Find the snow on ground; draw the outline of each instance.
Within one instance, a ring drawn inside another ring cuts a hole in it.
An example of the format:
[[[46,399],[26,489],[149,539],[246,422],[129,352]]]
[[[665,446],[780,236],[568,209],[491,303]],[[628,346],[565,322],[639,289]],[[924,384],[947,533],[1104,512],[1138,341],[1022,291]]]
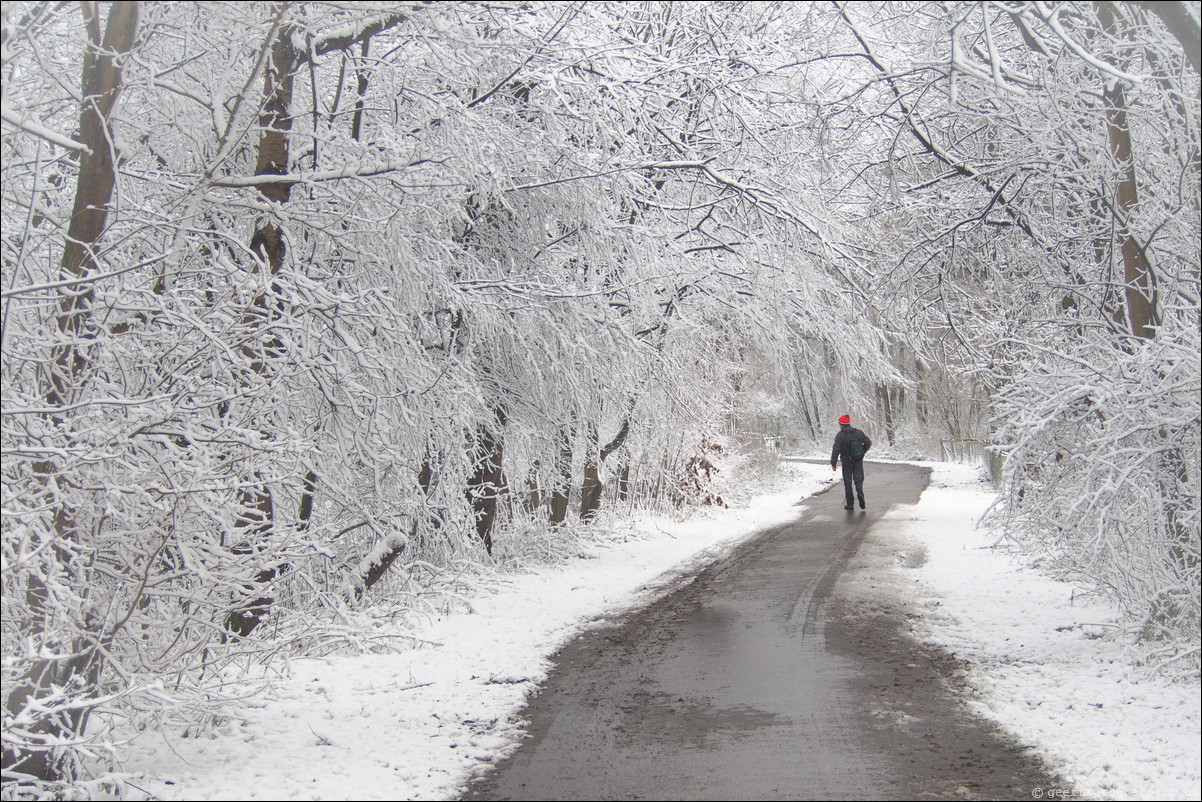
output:
[[[894,522],[899,542],[912,537],[926,552],[926,562],[912,571],[921,614],[914,634],[971,662],[975,696],[970,705],[981,715],[994,720],[1044,757],[1081,799],[1199,799],[1202,794],[1202,727],[1199,685],[1173,685],[1138,675],[1120,641],[1101,637],[1120,619],[1117,610],[1068,583],[1056,581],[993,546],[999,533],[974,526],[995,498],[991,488],[963,466],[931,462],[932,480],[915,510],[893,510],[882,520]]]
[[[191,738],[148,732],[136,737],[118,768],[135,788],[160,799],[454,799],[469,779],[513,750],[523,737],[518,715],[526,697],[546,675],[551,654],[597,618],[634,607],[762,529],[796,516],[798,501],[830,484],[833,475],[825,466],[791,463],[792,481],[738,509],[710,510],[688,521],[646,518],[635,521],[626,534],[578,559],[509,579],[502,587],[472,600],[473,611],[433,619],[419,634],[425,645],[394,654],[299,660],[237,719],[232,717]],[[887,515],[905,538],[925,544],[926,560],[919,568],[899,568],[926,613],[917,625],[920,638],[939,643],[974,663],[975,707],[1038,749],[1082,796],[1119,799],[1200,799],[1199,686],[1171,686],[1133,675],[1118,643],[1093,637],[1115,618],[1113,610],[1081,603],[1074,589],[1023,567],[987,544],[997,537],[973,527],[993,496],[971,467],[933,463],[933,482],[916,507]]]

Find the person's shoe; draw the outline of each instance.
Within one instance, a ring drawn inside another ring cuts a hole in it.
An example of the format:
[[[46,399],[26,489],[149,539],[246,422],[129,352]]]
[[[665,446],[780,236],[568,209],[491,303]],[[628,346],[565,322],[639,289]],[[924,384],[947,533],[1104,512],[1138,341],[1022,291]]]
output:
[[[863,495],[858,496],[859,505],[860,509],[865,509],[865,499]]]
[[[847,510],[851,510],[853,509],[853,505],[849,503],[850,504],[845,504],[844,509]]]

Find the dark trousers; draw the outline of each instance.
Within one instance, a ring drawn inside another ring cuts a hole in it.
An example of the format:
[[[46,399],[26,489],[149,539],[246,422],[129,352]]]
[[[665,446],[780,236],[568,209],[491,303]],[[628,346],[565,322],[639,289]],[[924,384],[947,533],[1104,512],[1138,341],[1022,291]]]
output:
[[[845,489],[845,500],[846,506],[853,506],[855,499],[853,495],[853,483],[856,497],[863,498],[863,489],[864,473],[862,460],[842,460],[843,478]]]

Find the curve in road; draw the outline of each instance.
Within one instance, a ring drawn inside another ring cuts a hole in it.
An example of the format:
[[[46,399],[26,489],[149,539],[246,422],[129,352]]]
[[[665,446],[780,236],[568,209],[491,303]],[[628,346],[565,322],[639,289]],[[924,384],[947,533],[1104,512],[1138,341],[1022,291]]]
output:
[[[466,799],[805,799],[1028,798],[1029,788],[1052,785],[1039,764],[965,711],[946,683],[946,671],[955,661],[935,659],[901,634],[898,622],[877,610],[871,619],[831,612],[832,593],[838,579],[882,514],[892,506],[916,503],[930,471],[913,466],[869,463],[867,482],[868,510],[843,511],[841,484],[807,501],[798,520],[762,533],[648,606],[577,639],[558,653],[550,679],[527,708],[530,740],[471,789]],[[881,721],[881,709],[913,711]]]

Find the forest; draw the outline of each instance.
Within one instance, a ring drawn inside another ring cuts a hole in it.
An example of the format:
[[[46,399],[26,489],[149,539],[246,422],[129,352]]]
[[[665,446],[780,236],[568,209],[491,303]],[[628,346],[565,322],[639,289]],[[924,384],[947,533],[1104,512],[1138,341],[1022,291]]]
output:
[[[950,445],[986,448],[1000,493],[992,513],[1011,542],[1122,606],[1139,662],[1190,682],[1199,676],[1201,380],[1199,2],[498,2],[85,3],[4,2],[2,26],[2,452],[4,777],[69,782],[80,760],[108,748],[115,727],[183,724],[237,694],[233,668],[293,655],[393,648],[394,619],[484,567],[553,559],[616,511],[719,504],[724,470],[766,463],[778,450],[827,450],[840,413],[871,430],[882,453],[937,460]]]

